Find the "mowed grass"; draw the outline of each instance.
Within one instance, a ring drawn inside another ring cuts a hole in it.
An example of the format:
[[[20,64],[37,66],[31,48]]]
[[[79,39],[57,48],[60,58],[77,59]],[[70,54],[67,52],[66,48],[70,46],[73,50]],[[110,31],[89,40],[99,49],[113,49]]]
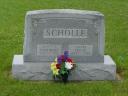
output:
[[[128,94],[128,0],[0,0],[0,96],[127,96]],[[31,10],[48,9],[59,9],[59,8],[63,9],[68,8],[66,9],[74,8],[72,9],[94,10],[102,12],[105,16],[106,33],[104,34],[106,35],[105,39],[105,54],[108,54],[112,56],[115,61],[117,65],[117,71],[123,78],[123,80],[119,81],[93,81],[73,82],[69,82],[69,83],[65,85],[61,83],[57,83],[50,81],[21,81],[13,79],[11,75],[11,67],[12,61],[14,54],[22,54],[23,49],[24,29],[24,18],[27,11]]]

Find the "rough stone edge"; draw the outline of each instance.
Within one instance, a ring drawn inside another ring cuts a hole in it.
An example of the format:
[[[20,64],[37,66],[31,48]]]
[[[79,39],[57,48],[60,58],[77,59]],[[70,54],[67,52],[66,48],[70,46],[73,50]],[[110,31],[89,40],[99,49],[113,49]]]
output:
[[[23,62],[23,55],[15,55],[13,59],[12,68],[12,73],[14,78],[22,80],[52,80],[52,73],[50,72],[45,73],[43,72],[30,72],[30,70],[28,71],[27,67],[25,65],[27,64],[29,67],[30,65],[34,63],[29,64],[31,62],[28,62],[25,64]],[[108,77],[109,75],[108,76],[104,78],[100,78],[100,75],[98,79],[97,77],[95,78],[93,77],[89,78],[81,78],[80,76],[80,79],[76,77],[75,77],[72,79],[72,77],[68,79],[70,80],[80,80],[78,81],[83,80],[116,80],[116,65],[115,63],[109,55],[105,55],[104,58],[108,58],[104,60],[104,63],[105,64],[100,67],[101,66],[97,63],[93,64],[88,63],[86,64],[79,64],[85,66],[87,66],[85,67],[92,65],[90,66],[94,66],[94,69],[91,72],[96,69],[97,70],[96,68],[95,68],[97,65],[99,69],[97,69],[99,70],[102,72],[104,72],[110,74],[111,77],[110,78]],[[101,70],[100,70],[101,67],[103,66],[103,68],[106,68]],[[78,74],[77,75],[77,76],[81,74],[82,73]],[[75,73],[79,72],[81,71],[76,71],[77,72]],[[84,72],[88,72],[87,70]],[[83,68],[82,66],[80,69]],[[86,74],[84,75],[87,77]],[[45,76],[50,75],[47,77]],[[75,69],[77,70],[79,68]],[[94,73],[91,74],[94,75]],[[83,71],[85,70],[80,70]],[[103,64],[103,63],[100,63],[102,64]]]

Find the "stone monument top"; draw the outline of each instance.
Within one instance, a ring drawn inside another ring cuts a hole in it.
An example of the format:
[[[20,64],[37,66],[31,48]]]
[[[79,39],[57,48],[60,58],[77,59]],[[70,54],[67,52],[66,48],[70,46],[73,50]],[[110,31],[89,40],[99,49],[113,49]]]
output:
[[[72,10],[74,9],[52,9],[48,10],[43,10],[31,11],[27,12],[25,23],[25,34],[24,53],[24,61],[29,62],[42,62],[53,61],[56,56],[63,53],[66,49],[70,52],[70,56],[76,60],[76,62],[104,62],[104,16],[100,12],[94,11]]]

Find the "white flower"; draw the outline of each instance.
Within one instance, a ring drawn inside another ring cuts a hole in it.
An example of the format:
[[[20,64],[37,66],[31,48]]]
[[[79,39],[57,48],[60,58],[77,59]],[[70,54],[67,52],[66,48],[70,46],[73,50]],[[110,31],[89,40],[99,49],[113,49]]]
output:
[[[67,68],[69,70],[73,68],[73,66],[71,62],[65,62],[65,68]]]

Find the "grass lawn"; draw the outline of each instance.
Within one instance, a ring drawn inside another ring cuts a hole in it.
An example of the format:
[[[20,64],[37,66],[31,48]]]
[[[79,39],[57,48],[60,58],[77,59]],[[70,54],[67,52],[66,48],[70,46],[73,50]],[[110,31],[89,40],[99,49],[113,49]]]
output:
[[[0,0],[0,96],[128,96],[128,0]],[[72,8],[77,9],[92,10],[96,10],[101,12],[105,15],[106,33],[105,32],[106,37],[105,50],[105,54],[108,54],[112,56],[115,61],[117,65],[117,72],[122,76],[123,80],[119,81],[95,81],[71,82],[65,85],[61,83],[57,83],[45,81],[21,81],[13,79],[11,75],[11,66],[14,53],[15,54],[22,54],[23,49],[24,29],[24,22],[26,11],[31,10],[46,9],[50,9],[52,8]]]

